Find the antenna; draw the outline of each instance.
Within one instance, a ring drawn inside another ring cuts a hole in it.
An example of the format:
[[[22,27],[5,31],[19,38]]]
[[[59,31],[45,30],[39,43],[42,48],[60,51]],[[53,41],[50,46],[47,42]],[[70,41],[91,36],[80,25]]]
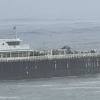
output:
[[[14,26],[13,29],[15,36],[16,39],[17,37],[16,26]]]

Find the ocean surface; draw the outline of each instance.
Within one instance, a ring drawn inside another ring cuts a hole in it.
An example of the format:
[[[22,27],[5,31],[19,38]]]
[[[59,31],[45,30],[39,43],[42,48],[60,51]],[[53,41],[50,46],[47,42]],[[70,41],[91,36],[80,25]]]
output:
[[[0,81],[0,100],[100,100],[100,75],[90,75],[92,76],[78,77],[62,77],[57,78],[57,77],[45,79],[41,79],[25,80],[14,80],[6,81],[8,80],[2,81]]]
[[[10,34],[10,35],[7,36],[11,38],[11,34],[16,34],[17,34],[18,37],[24,40],[25,43],[30,44],[31,48],[36,49],[44,49],[59,48],[64,47],[62,46],[66,45],[70,46],[72,49],[83,50],[88,50],[93,49],[100,50],[100,20],[31,20],[27,19],[27,20],[22,19],[18,20],[17,19],[15,20],[0,20],[0,38],[4,38],[6,37],[5,34]],[[16,26],[16,33],[13,29],[14,26]]]
[[[12,33],[17,32],[17,36],[24,40],[24,43],[30,44],[32,49],[43,49],[60,48],[65,45],[71,46],[73,50],[88,50],[95,49],[99,51],[100,51],[100,21],[98,20],[45,20],[21,20],[23,19],[19,20],[15,19],[17,20],[0,20],[0,38],[11,38],[11,36],[13,37]],[[93,75],[77,77],[78,76],[68,77],[59,77],[39,79],[23,80],[0,80],[0,100],[100,100],[100,74],[96,74],[98,75]],[[13,29],[14,26],[16,26],[16,32]],[[8,37],[7,36],[6,34],[8,34]]]

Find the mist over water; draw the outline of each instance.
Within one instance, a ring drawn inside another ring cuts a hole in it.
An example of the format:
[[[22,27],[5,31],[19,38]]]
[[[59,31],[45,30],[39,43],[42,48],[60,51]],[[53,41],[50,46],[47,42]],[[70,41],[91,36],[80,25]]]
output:
[[[70,46],[74,49],[81,50],[86,50],[95,49],[100,50],[100,38],[99,40],[100,34],[100,21],[98,20],[59,20],[34,20],[30,19],[24,20],[25,19],[21,20],[21,19],[19,20],[13,20],[1,21],[0,26],[0,34],[9,33],[14,33],[13,30],[13,26],[15,26],[17,27],[16,31],[19,38],[23,39],[25,43],[29,43],[33,49],[45,49],[56,48],[60,48],[65,45],[69,45]]]

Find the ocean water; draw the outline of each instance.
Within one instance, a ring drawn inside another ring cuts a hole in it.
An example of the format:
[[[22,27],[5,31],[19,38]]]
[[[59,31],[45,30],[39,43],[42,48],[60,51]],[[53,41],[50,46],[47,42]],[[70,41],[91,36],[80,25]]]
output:
[[[63,77],[55,78],[57,77],[46,79],[42,79],[24,80],[14,80],[6,81],[8,80],[2,81],[0,81],[0,100],[99,100],[100,98],[100,75],[94,75],[94,76],[76,77]]]
[[[6,21],[1,21],[0,24],[0,35],[3,35],[8,33],[10,34],[9,37],[12,33],[16,33],[13,30],[13,26],[16,26],[16,30],[17,36],[24,40],[24,42],[30,44],[31,48],[36,49],[44,49],[59,48],[64,47],[62,46],[66,45],[70,46],[72,49],[83,50],[88,50],[93,49],[100,50],[100,21],[98,20],[42,20],[38,21],[38,20],[19,20],[8,20]]]
[[[16,27],[17,36],[24,40],[25,43],[29,43],[33,49],[45,49],[56,48],[60,48],[65,45],[69,45],[70,46],[75,50],[86,50],[95,49],[99,51],[100,51],[100,21],[98,20],[56,20],[44,21],[26,20],[28,21],[22,20],[7,20],[5,21],[0,21],[0,38],[3,37],[7,36],[5,34],[11,35],[14,31],[13,30],[13,26],[17,26]],[[71,77],[59,77],[39,79],[23,80],[0,80],[0,100],[81,100],[99,100],[100,98],[100,74],[96,74],[98,75],[83,76],[79,77],[75,76]]]

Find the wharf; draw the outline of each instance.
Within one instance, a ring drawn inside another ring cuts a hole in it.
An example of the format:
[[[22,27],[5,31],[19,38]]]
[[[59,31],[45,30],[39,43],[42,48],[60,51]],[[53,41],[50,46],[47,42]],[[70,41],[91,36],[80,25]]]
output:
[[[58,55],[49,55],[35,56],[21,57],[11,57],[5,58],[7,57],[3,58],[5,57],[1,58],[0,57],[0,62],[4,61],[8,62],[9,61],[23,61],[30,60],[28,61],[41,60],[48,60],[61,59],[72,59],[76,58],[74,59],[79,58],[90,58],[93,57],[91,58],[95,57],[94,58],[98,57],[96,58],[100,57],[100,53],[83,53],[79,54],[72,54]]]

